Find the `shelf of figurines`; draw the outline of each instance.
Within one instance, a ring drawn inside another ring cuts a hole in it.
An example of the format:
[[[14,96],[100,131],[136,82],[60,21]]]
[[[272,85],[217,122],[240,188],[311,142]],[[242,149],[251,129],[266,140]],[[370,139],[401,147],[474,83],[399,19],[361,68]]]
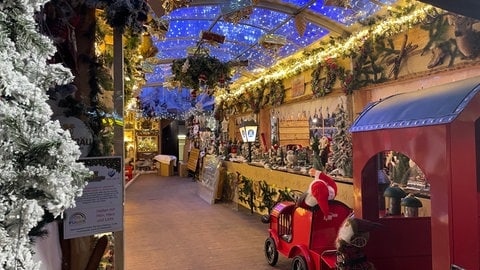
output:
[[[270,151],[264,153],[252,152],[250,162],[248,162],[248,151],[238,151],[238,152],[225,155],[220,155],[220,158],[225,161],[237,163],[243,163],[248,165],[276,171],[310,177],[309,172],[313,165],[308,161],[313,159],[311,158],[299,159],[299,155],[294,157],[288,155],[276,154],[275,155]],[[331,175],[336,181],[348,184],[353,184],[353,178],[347,177],[337,174],[333,171],[329,172],[327,169],[327,173]],[[302,158],[301,154],[300,158]]]

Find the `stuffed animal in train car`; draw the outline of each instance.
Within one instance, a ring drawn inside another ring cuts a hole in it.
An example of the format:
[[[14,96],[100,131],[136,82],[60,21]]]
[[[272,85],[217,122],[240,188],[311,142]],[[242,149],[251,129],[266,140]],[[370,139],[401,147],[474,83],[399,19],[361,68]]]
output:
[[[318,207],[322,211],[325,220],[329,220],[334,216],[330,213],[329,208],[328,201],[334,199],[337,194],[337,186],[335,182],[331,177],[319,170],[312,168],[309,171],[309,175],[314,176],[314,180],[310,184],[308,190],[302,194],[297,203],[297,205],[307,208],[311,207],[314,211]]]
[[[337,251],[337,269],[342,270],[374,270],[375,268],[373,264],[367,260],[367,256],[364,253],[364,249],[369,239],[370,231],[380,227],[381,224],[362,219],[356,218],[352,215],[344,221],[339,229],[335,243]]]

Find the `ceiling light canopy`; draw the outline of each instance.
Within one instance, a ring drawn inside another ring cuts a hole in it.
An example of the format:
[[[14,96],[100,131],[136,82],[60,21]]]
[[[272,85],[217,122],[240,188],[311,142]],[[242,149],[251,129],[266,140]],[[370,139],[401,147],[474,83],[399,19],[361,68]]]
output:
[[[255,74],[269,68],[279,60],[295,53],[330,34],[343,34],[349,32],[349,27],[379,11],[383,6],[397,2],[393,0],[344,0],[340,1],[328,0],[321,1],[309,0],[286,0],[282,1],[266,0],[235,0],[231,1],[209,0],[186,1],[172,0],[178,5],[160,19],[168,21],[168,31],[162,39],[154,39],[155,44],[159,50],[157,56],[162,64],[156,67],[153,73],[147,75],[147,84],[157,84],[173,74],[169,68],[175,59],[181,59],[198,52],[202,52],[218,59],[222,62],[243,61],[248,60],[248,66],[243,68],[243,73]],[[206,42],[202,37],[202,33],[212,33],[222,38],[222,42]],[[266,46],[266,37],[275,37],[275,50],[270,46]],[[242,74],[237,74],[233,80]]]

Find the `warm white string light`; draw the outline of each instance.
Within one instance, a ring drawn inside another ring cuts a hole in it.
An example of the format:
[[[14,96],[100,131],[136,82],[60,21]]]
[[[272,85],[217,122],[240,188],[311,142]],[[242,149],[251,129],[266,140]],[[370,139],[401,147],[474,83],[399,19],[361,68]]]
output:
[[[357,49],[363,45],[365,40],[381,36],[392,36],[411,28],[425,19],[430,14],[442,12],[438,9],[429,5],[415,3],[416,7],[410,14],[388,20],[383,20],[368,29],[360,31],[352,35],[343,42],[338,42],[334,45],[313,54],[300,61],[295,61],[292,65],[291,57],[281,60],[270,69],[256,79],[250,82],[244,83],[240,85],[232,85],[230,93],[223,92],[217,94],[216,99],[217,103],[234,98],[243,94],[248,89],[252,89],[258,87],[262,84],[291,77],[304,71],[312,68],[320,62],[324,61],[328,58],[335,58]]]

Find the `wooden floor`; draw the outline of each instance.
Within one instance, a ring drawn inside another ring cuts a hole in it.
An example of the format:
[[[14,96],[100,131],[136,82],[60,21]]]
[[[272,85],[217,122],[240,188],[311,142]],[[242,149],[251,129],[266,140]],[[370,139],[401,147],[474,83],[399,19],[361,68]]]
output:
[[[244,207],[236,211],[231,205],[222,203],[210,205],[197,195],[198,183],[189,178],[182,178],[177,176],[165,177],[150,174],[140,176],[129,185],[126,192],[125,221],[125,264],[127,270],[170,270],[174,269],[183,270],[189,269],[202,270],[266,270],[279,269],[284,270],[291,269],[291,260],[280,255],[278,264],[274,267],[269,266],[266,261],[263,250],[264,242],[268,234],[268,225],[261,223],[259,216],[250,214]]]

